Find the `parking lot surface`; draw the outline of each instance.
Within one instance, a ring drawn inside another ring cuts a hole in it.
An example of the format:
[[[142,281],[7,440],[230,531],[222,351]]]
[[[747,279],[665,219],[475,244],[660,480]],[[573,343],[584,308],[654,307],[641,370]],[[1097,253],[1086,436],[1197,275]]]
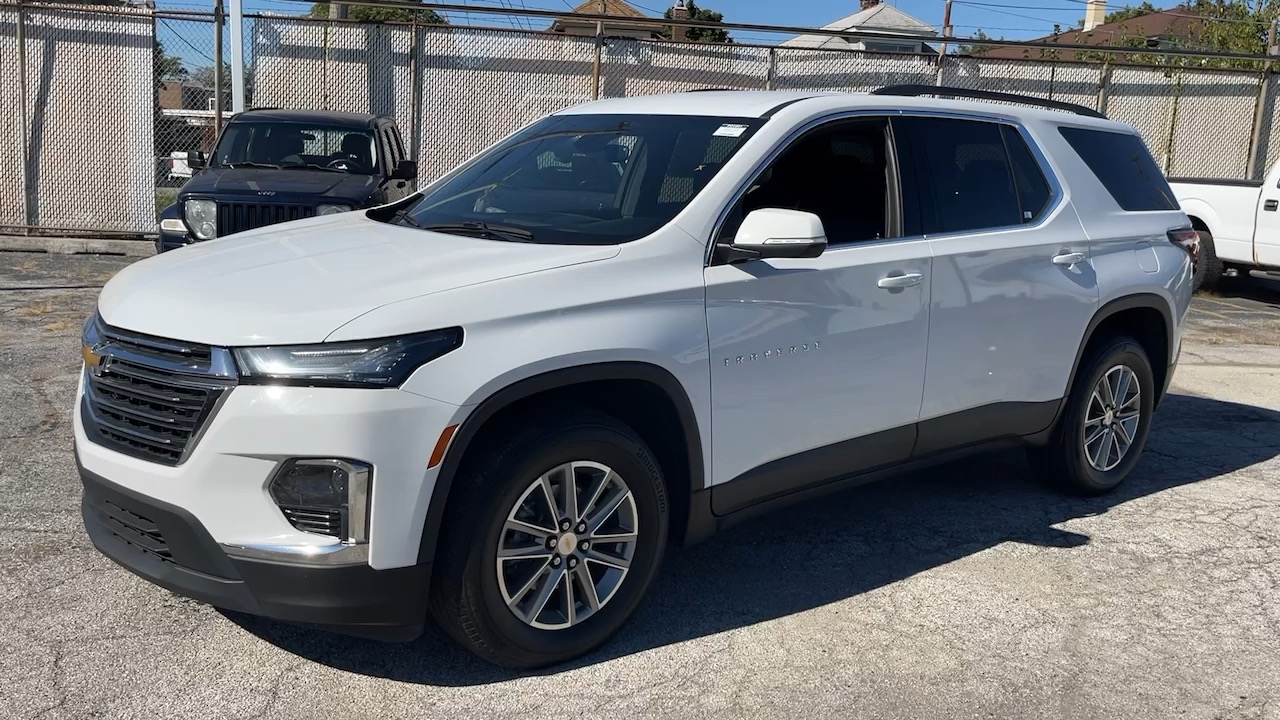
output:
[[[783,717],[1280,719],[1280,279],[1229,282],[1214,295],[1196,298],[1180,366],[1136,474],[1114,495],[1088,500],[1065,498],[1041,487],[1018,452],[969,460],[856,490],[737,527],[693,549],[671,551],[642,611],[610,645],[573,665],[522,676],[496,670],[454,647],[433,630],[413,644],[393,645],[346,638],[219,611],[146,584],[97,554],[82,531],[69,418],[80,364],[77,337],[101,284],[128,261],[121,258],[0,253],[0,599],[0,717],[97,718],[635,718]]]

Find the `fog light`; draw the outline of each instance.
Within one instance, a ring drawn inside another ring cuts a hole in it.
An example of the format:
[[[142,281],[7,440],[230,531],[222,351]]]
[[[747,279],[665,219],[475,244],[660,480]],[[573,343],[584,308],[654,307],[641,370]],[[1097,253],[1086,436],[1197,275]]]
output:
[[[363,543],[368,541],[369,505],[371,482],[371,466],[361,462],[337,459],[295,459],[283,464],[270,483],[268,491],[290,524],[300,531],[337,537],[348,543]]]

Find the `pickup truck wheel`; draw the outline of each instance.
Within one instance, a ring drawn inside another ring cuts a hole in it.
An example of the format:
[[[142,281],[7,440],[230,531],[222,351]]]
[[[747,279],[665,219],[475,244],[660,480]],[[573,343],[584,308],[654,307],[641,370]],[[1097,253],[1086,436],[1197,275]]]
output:
[[[1066,492],[1082,495],[1098,495],[1112,490],[1124,480],[1138,462],[1149,432],[1154,405],[1154,378],[1149,359],[1142,347],[1129,336],[1116,336],[1105,341],[1085,357],[1052,440],[1047,447],[1034,450],[1031,457],[1040,472]]]
[[[639,604],[659,565],[667,536],[668,506],[659,465],[639,435],[615,418],[586,408],[549,415],[532,416],[477,451],[481,460],[457,479],[458,503],[450,502],[450,513],[436,557],[436,579],[431,600],[432,613],[447,632],[479,656],[503,667],[530,669],[563,662],[593,650],[621,628]]]
[[[1225,270],[1224,265],[1217,255],[1213,240],[1213,235],[1207,231],[1199,231],[1200,240],[1199,255],[1196,265],[1193,291],[1198,289],[1213,290],[1219,285]]]

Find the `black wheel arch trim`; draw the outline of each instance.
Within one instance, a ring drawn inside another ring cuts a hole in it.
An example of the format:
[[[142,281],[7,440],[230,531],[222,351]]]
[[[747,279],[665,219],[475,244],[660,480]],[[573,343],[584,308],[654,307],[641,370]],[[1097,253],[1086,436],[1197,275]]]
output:
[[[1177,361],[1173,345],[1176,335],[1176,328],[1172,309],[1169,304],[1162,296],[1152,293],[1138,293],[1111,300],[1101,307],[1090,320],[1076,354],[1062,403],[1054,422],[1055,426],[1068,405],[1066,399],[1071,397],[1077,375],[1086,350],[1093,338],[1098,327],[1108,319],[1124,311],[1136,309],[1154,309],[1160,313],[1165,323],[1166,341],[1169,345],[1165,348],[1169,367]],[[1167,368],[1152,368],[1164,372],[1167,379],[1170,374]],[[1159,395],[1154,402],[1158,405],[1161,398]],[[1159,393],[1163,396],[1163,388]]]
[[[547,391],[593,382],[626,380],[648,382],[658,387],[672,403],[680,420],[682,432],[688,451],[690,490],[694,494],[706,488],[703,448],[696,415],[687,393],[675,376],[660,366],[645,362],[631,361],[615,361],[568,367],[550,371],[517,381],[489,395],[464,420],[450,443],[439,469],[428,507],[418,554],[419,562],[430,562],[435,551],[450,491],[468,447],[488,421],[504,409],[519,401]]]

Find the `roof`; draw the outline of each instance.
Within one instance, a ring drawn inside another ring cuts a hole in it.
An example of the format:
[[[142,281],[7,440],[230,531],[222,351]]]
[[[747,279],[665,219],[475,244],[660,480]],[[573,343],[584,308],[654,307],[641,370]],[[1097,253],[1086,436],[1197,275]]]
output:
[[[623,18],[649,18],[645,14],[623,0],[603,0],[604,10],[602,14],[600,8],[602,0],[586,0],[569,11],[571,14],[586,15],[596,15],[601,14]],[[557,18],[549,28],[554,31],[562,31],[565,24],[569,22],[580,23],[592,23],[596,21],[584,20],[576,20],[570,15]],[[635,24],[609,22],[609,26],[631,26]],[[648,25],[642,25],[646,29],[656,29],[655,27]]]
[[[887,114],[906,109],[916,109],[979,113],[1019,119],[1034,118],[1099,126],[1132,133],[1134,129],[1122,123],[1028,105],[997,104],[992,102],[838,92],[818,91],[707,91],[607,99],[582,104],[559,111],[556,115],[591,114],[691,115],[732,118],[757,118],[770,116],[784,109],[817,107],[834,112],[849,109],[884,110]]]
[[[1205,23],[1203,18],[1183,12],[1171,11],[1158,11],[1111,23],[1102,24],[1090,31],[1076,29],[1036,39],[1032,42],[1097,46],[1121,44],[1124,40],[1138,38],[1178,37],[1190,40],[1194,43],[1202,34]],[[977,53],[981,57],[1019,59],[1039,56],[1039,50],[1016,47],[1000,47]],[[1056,53],[1059,59],[1075,60],[1076,51],[1064,50]]]
[[[274,122],[321,123],[337,127],[370,128],[380,116],[366,113],[352,113],[317,110],[291,110],[271,108],[251,109],[236,115],[230,122],[269,121]]]
[[[587,0],[570,10],[574,14],[597,14],[614,15],[626,17],[643,18],[647,16],[643,13],[623,0],[603,0],[605,8],[604,13],[600,13],[601,0]]]
[[[823,30],[848,31],[855,31],[859,30],[900,35],[907,37],[922,39],[936,37],[938,33],[933,27],[893,6],[882,3],[845,17],[823,26]],[[781,43],[783,47],[802,47],[847,48],[849,43],[845,38],[822,35],[799,35]]]

